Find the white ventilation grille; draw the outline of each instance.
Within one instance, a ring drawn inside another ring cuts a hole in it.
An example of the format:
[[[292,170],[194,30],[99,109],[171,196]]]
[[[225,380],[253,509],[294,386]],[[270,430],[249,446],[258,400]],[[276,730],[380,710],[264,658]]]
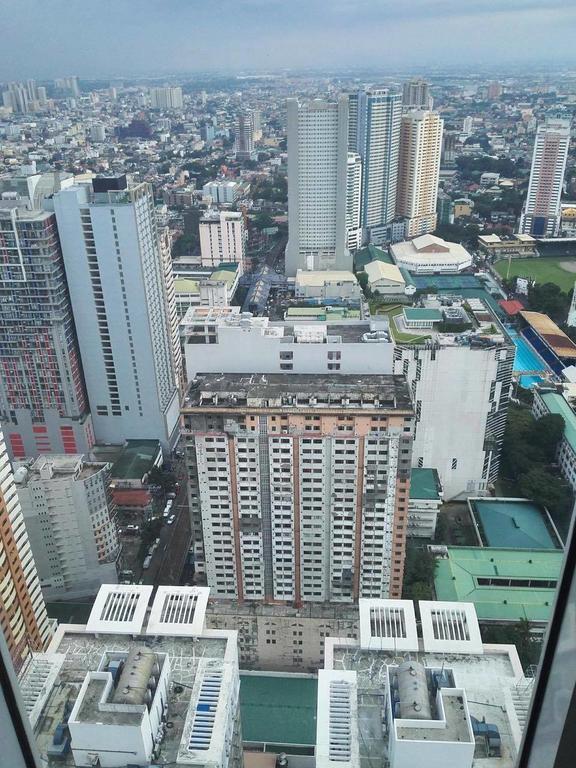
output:
[[[208,671],[204,674],[198,698],[188,745],[190,751],[200,750],[204,751],[209,750],[215,722],[222,682],[223,673],[219,671]]]
[[[204,629],[205,614],[209,592],[209,588],[189,587],[159,587],[152,606],[146,632],[150,635],[200,636]]]
[[[483,654],[483,646],[475,608],[472,603],[432,601],[419,601],[424,649],[429,652],[444,652],[478,654]]]
[[[331,761],[342,762],[349,762],[351,758],[351,685],[345,681],[335,681],[330,683],[329,694],[330,699],[329,708],[329,757]]]
[[[369,650],[418,651],[418,640],[414,607],[412,601],[404,600],[368,599],[361,599],[359,603],[360,615],[360,642],[361,648]]]
[[[141,631],[153,587],[146,585],[102,585],[96,598],[86,627],[87,631],[97,633],[114,633],[137,634]]]

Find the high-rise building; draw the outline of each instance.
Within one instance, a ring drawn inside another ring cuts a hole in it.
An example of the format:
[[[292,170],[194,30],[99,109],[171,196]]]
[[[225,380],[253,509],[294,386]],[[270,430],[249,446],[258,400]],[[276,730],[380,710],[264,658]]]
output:
[[[355,602],[361,597],[401,596],[408,504],[413,418],[410,394],[403,377],[386,375],[223,374],[202,374],[190,385],[182,408],[195,536],[201,538],[208,582],[216,596],[243,600],[294,602]]]
[[[176,295],[175,279],[172,258],[172,235],[168,226],[158,226],[158,238],[163,270],[163,284],[166,315],[170,331],[172,359],[177,382],[181,384],[183,367],[182,356],[182,349],[180,339],[179,320]]]
[[[236,159],[241,160],[250,160],[254,159],[254,140],[253,117],[251,111],[245,111],[238,114],[236,118],[235,132],[235,151]]]
[[[167,87],[151,88],[149,92],[151,107],[155,109],[183,109],[183,99],[182,88],[178,86],[179,87]]]
[[[289,237],[286,253],[286,274],[293,277],[298,269],[351,269],[351,257],[346,245],[346,213],[348,150],[348,97],[341,97],[336,101],[315,100],[301,104],[295,99],[288,99],[287,106],[288,187],[288,213]]]
[[[16,458],[33,457],[45,452],[74,453],[88,451],[94,442],[93,429],[85,389],[72,310],[54,213],[31,211],[21,206],[0,209],[0,421],[11,456]]]
[[[455,131],[443,131],[442,152],[442,156],[441,160],[443,166],[450,167],[455,164],[457,143],[459,134]]]
[[[358,153],[362,160],[362,186],[361,219],[364,240],[380,245],[387,240],[387,228],[395,216],[399,150],[400,125],[402,108],[400,95],[391,93],[385,88],[373,88],[350,95],[349,100],[350,115],[348,136],[349,150]]]
[[[437,205],[437,225],[448,225],[454,223],[454,207],[451,196],[446,193],[441,188],[438,192]]]
[[[418,110],[405,113],[402,117],[396,211],[397,215],[406,219],[405,236],[410,238],[431,232],[436,228],[436,210],[442,141],[443,122],[438,113]]]
[[[242,271],[244,265],[246,244],[246,232],[242,212],[209,210],[200,220],[199,225],[201,256],[201,266],[217,267],[220,263],[238,263]]]
[[[62,190],[53,197],[62,248],[96,439],[100,442],[122,444],[127,439],[159,439],[165,448],[171,445],[177,436],[179,403],[176,372],[173,359],[170,318],[167,308],[167,295],[151,185],[144,183],[128,186],[125,176],[93,179],[92,184],[81,184]]]
[[[463,119],[463,124],[462,133],[466,136],[472,135],[474,128],[474,119],[472,116],[468,116]]]
[[[519,233],[543,237],[557,237],[559,232],[561,217],[561,207],[560,202],[570,140],[571,120],[565,111],[555,111],[549,113],[544,123],[538,127],[535,140],[529,184],[525,205],[521,216],[519,229]]]
[[[262,137],[262,115],[261,110],[255,109],[251,111],[252,117],[253,134],[253,138],[254,142],[259,141]]]
[[[413,79],[403,83],[402,104],[405,109],[412,110],[416,109],[420,110],[431,110],[433,106],[433,100],[430,94],[428,82],[422,79]]]
[[[15,82],[8,84],[8,90],[3,93],[3,101],[6,107],[11,107],[15,113],[25,114],[29,112],[31,105],[26,84]]]
[[[503,332],[478,340],[472,337],[464,344],[456,343],[454,334],[435,333],[432,329],[424,342],[397,346],[394,357],[394,373],[405,375],[413,395],[416,415],[414,432],[413,467],[436,467],[447,501],[463,495],[482,492],[497,478],[509,402],[514,358],[514,346]],[[479,317],[484,316],[486,331],[492,323],[497,329],[498,324],[481,301],[471,299]]]
[[[18,672],[31,651],[43,651],[50,636],[50,626],[26,529],[2,432],[0,430],[0,631],[4,634],[13,663]]]
[[[55,79],[55,87],[67,95],[73,97],[78,97],[80,94],[80,90],[78,76],[69,76],[67,77]]]
[[[362,162],[361,157],[357,153],[349,152],[347,166],[347,184],[346,207],[346,247],[350,250],[357,250],[362,245],[361,208],[362,174]]]
[[[109,465],[104,463],[86,463],[81,455],[60,456],[47,455],[17,466],[14,477],[29,540],[43,594],[46,600],[75,599],[96,595],[102,583],[117,583],[117,563],[120,551],[114,519],[114,507],[109,489]]]

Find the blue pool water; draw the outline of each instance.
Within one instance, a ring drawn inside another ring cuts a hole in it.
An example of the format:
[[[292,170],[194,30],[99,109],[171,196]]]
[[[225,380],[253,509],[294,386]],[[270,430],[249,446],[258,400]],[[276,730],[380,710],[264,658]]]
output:
[[[519,335],[516,331],[508,329],[508,332],[516,348],[514,364],[514,371],[520,372],[525,371],[537,371],[548,372],[549,368],[527,341]],[[541,382],[542,378],[536,375],[520,376],[520,385],[524,388],[529,389],[535,383]]]

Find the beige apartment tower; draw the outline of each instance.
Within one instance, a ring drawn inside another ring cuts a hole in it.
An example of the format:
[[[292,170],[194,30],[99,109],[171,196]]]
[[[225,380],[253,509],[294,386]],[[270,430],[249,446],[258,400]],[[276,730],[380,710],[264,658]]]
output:
[[[434,231],[436,227],[436,211],[442,142],[443,122],[438,113],[416,109],[403,115],[401,124],[398,184],[396,203],[396,215],[406,218],[405,237],[410,238]]]
[[[208,583],[215,597],[247,601],[290,604],[338,602],[353,603],[361,597],[401,597],[404,561],[413,432],[413,414],[410,393],[402,376],[306,374],[200,374],[190,386],[184,402],[183,414],[196,552],[205,567]],[[328,365],[337,368],[336,359]]]
[[[25,526],[12,471],[2,433],[0,431],[0,626],[5,638],[15,668],[18,673],[31,651],[43,651],[50,636],[50,627],[36,569]]]

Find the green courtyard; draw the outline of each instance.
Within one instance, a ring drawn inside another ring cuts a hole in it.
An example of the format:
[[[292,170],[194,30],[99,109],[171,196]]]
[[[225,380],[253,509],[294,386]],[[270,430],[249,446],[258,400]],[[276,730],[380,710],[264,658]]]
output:
[[[409,334],[399,331],[395,322],[395,317],[402,314],[404,307],[403,305],[393,305],[382,303],[377,300],[371,299],[370,304],[371,313],[374,317],[381,316],[387,316],[389,321],[390,331],[396,343],[402,344],[420,343],[431,337],[429,335],[412,333]]]
[[[508,274],[508,260],[499,261],[494,266],[499,275],[504,278],[525,277],[533,279],[537,284],[552,283],[557,285],[566,293],[573,288],[576,280],[576,259],[565,258],[542,258],[512,259]]]

